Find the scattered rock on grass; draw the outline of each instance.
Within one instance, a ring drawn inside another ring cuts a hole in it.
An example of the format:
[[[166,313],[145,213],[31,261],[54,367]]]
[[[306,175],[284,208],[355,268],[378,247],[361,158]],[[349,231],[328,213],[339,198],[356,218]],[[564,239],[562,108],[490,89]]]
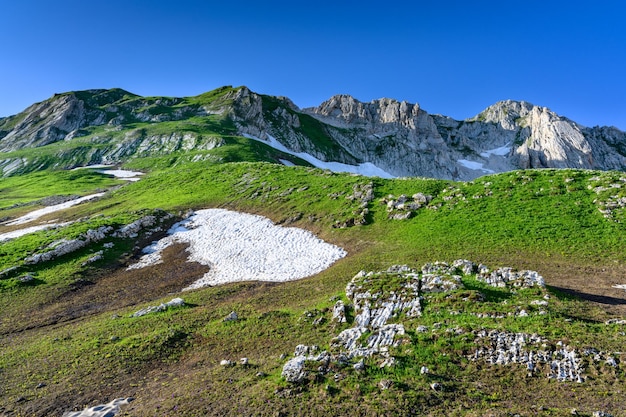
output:
[[[183,298],[175,298],[170,301],[166,303],[163,303],[158,306],[150,306],[140,310],[132,314],[131,317],[140,317],[152,313],[164,311],[170,308],[183,306],[185,304]]]
[[[234,311],[233,311],[227,315],[223,320],[224,322],[235,321],[239,319],[238,314]]]

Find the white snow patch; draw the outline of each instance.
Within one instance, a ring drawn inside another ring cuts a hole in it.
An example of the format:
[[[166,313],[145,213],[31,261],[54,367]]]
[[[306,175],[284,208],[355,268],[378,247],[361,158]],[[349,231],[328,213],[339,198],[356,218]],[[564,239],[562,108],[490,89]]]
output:
[[[13,226],[28,223],[48,214],[63,210],[86,201],[96,198],[101,197],[105,193],[98,193],[89,195],[73,200],[63,203],[51,206],[45,207],[41,209],[35,210],[27,214],[5,224],[5,225],[9,226]]]
[[[510,144],[508,142],[507,144],[501,147],[489,150],[487,150],[479,154],[483,157],[488,158],[493,155],[500,156],[504,156],[508,155],[511,150]]]
[[[120,406],[126,405],[133,401],[132,397],[128,398],[119,398],[112,401],[106,404],[99,405],[85,409],[85,410],[74,412],[68,412],[64,413],[62,417],[109,417],[114,416],[121,411]]]
[[[112,169],[115,165],[94,164],[96,165],[91,165],[82,167],[74,168],[74,170],[85,169],[100,169],[96,172],[112,175],[119,179],[130,181],[138,181],[143,173],[141,172],[119,169]]]
[[[65,226],[70,224],[70,222],[65,223],[52,223],[29,227],[5,233],[0,234],[0,242],[6,241],[12,239],[19,237],[42,230],[50,229],[52,228]]]
[[[616,284],[612,286],[613,288],[626,290],[626,284]]]
[[[275,138],[268,134],[269,142],[250,135],[244,134],[244,137],[264,143],[280,151],[300,158],[308,162],[317,168],[326,169],[336,172],[344,172],[353,173],[366,176],[375,176],[383,178],[395,178],[394,176],[373,164],[368,162],[357,165],[352,165],[336,162],[329,162],[323,161],[306,152],[295,152],[290,150],[281,143]]]
[[[296,165],[292,162],[288,160],[283,159],[279,159],[279,160],[283,165],[288,166],[294,166]]]
[[[210,271],[184,290],[232,282],[254,280],[280,282],[304,278],[319,273],[347,254],[342,248],[325,242],[306,230],[274,225],[271,220],[261,216],[235,212],[222,209],[209,209],[198,211],[188,219],[175,225],[170,231],[171,235],[154,243],[144,250],[147,254],[143,256],[137,264],[131,265],[128,269],[139,268],[161,262],[160,252],[173,243],[188,243],[189,261],[196,262],[210,266]]]
[[[112,175],[117,178],[120,179],[133,182],[141,180],[140,176],[144,174],[141,172],[132,171],[119,169],[113,170],[101,170],[97,172]]]
[[[480,170],[486,173],[495,173],[495,171],[488,169],[484,168],[484,164],[479,162],[462,159],[456,161],[461,165],[467,168],[474,170]]]

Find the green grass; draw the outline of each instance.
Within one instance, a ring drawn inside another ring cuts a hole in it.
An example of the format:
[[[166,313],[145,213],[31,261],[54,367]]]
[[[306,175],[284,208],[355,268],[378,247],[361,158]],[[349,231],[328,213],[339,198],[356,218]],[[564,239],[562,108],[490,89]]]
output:
[[[426,262],[467,258],[494,267],[532,265],[555,273],[566,263],[574,267],[605,266],[619,272],[625,260],[623,212],[615,210],[611,218],[604,217],[599,200],[609,200],[622,189],[598,190],[618,182],[622,174],[566,170],[520,171],[483,177],[467,183],[427,179],[374,179],[302,167],[287,167],[266,163],[185,162],[172,156],[163,158],[141,181],[110,191],[105,198],[72,208],[63,218],[80,221],[65,229],[38,233],[0,244],[2,268],[20,264],[20,259],[61,237],[72,237],[101,224],[121,225],[157,208],[179,215],[189,209],[222,207],[267,215],[274,220],[310,229],[324,239],[347,248],[349,256],[313,278],[281,284],[239,283],[183,293],[187,306],[139,318],[128,317],[141,308],[171,300],[172,294],[73,318],[33,328],[21,322],[22,332],[8,331],[26,315],[53,309],[65,297],[74,297],[71,287],[80,279],[92,279],[94,288],[105,285],[117,258],[132,250],[132,242],[118,242],[104,264],[84,267],[81,263],[97,249],[97,245],[0,281],[1,299],[0,376],[3,384],[0,406],[27,415],[53,415],[68,405],[53,399],[70,398],[73,405],[92,405],[109,397],[137,396],[132,415],[275,414],[323,415],[353,413],[365,415],[483,415],[528,414],[531,406],[544,407],[546,415],[568,415],[573,406],[585,413],[601,408],[619,415],[623,401],[624,368],[588,363],[589,383],[559,384],[540,377],[526,378],[523,366],[493,367],[466,359],[475,347],[473,332],[490,329],[539,334],[555,343],[561,340],[579,348],[592,347],[608,352],[622,351],[624,326],[603,324],[609,313],[552,287],[517,290],[491,287],[471,277],[463,278],[464,288],[453,292],[426,294],[422,318],[397,317],[407,328],[407,343],[393,349],[399,365],[381,369],[369,358],[367,370],[361,374],[349,367],[324,376],[312,377],[305,385],[293,386],[280,379],[284,354],[291,354],[297,344],[317,345],[326,350],[334,336],[351,324],[337,325],[330,320],[336,296],[344,297],[345,286],[359,270],[380,271],[396,263],[418,268]],[[78,193],[118,183],[102,176],[75,171],[13,177],[0,185],[5,205],[33,201],[63,189]],[[432,201],[407,220],[389,220],[386,206],[379,201],[389,195],[412,195],[418,192],[434,196]],[[344,228],[333,227],[358,215],[362,202],[351,197],[355,189],[373,183],[374,199],[367,203],[368,224]],[[219,152],[231,151],[231,159],[247,158],[248,140],[230,137]],[[248,356],[251,366],[220,367],[221,359],[237,360]],[[18,285],[16,276],[29,271],[38,279],[33,285]],[[391,292],[401,281],[381,279],[376,289]],[[223,317],[235,310],[242,320],[224,323]],[[548,308],[530,304],[550,294]],[[254,153],[275,157],[261,143]],[[391,388],[382,391],[378,384],[385,379],[393,381]],[[432,391],[431,382],[442,383],[444,391]],[[417,332],[417,325],[429,326],[428,333]],[[29,399],[19,406],[14,402],[20,395]],[[531,314],[527,317],[515,317],[522,308]],[[419,371],[425,365],[432,371],[424,376]],[[327,319],[320,325],[312,324],[319,316]],[[478,317],[487,313],[502,318]],[[462,335],[447,331],[462,328]],[[549,283],[557,277],[543,275]],[[37,390],[40,381],[48,385]]]
[[[109,188],[122,182],[107,175],[90,170],[38,172],[32,174],[0,179],[0,216],[5,216],[9,209],[16,205],[31,203],[49,196],[64,195],[85,195]]]

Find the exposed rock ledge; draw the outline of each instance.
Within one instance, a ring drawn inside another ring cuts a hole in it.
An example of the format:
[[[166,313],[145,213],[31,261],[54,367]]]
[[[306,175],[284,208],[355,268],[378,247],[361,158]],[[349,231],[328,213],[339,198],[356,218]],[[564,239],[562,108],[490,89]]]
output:
[[[395,366],[396,361],[392,353],[395,347],[412,343],[404,326],[419,320],[423,313],[423,302],[425,297],[438,292],[452,293],[466,290],[463,283],[464,277],[472,277],[490,286],[508,288],[512,291],[524,288],[545,288],[544,278],[535,271],[515,271],[511,268],[500,268],[492,271],[484,265],[478,265],[466,260],[457,260],[451,264],[440,262],[425,264],[420,271],[404,266],[394,266],[383,272],[360,272],[347,284],[346,293],[354,313],[352,327],[345,329],[329,342],[329,350],[322,350],[317,346],[297,345],[293,357],[284,365],[282,375],[289,383],[303,383],[310,375],[334,373],[336,378],[342,374],[338,371],[351,365],[357,372],[365,368],[364,359],[381,367]],[[585,363],[600,363],[613,367],[617,366],[617,361],[613,354],[590,348],[582,351],[558,341],[554,342],[535,334],[515,333],[492,329],[480,329],[466,334],[474,338],[476,349],[467,359],[493,365],[522,364],[530,375],[536,375],[542,370],[547,370],[544,374],[559,381],[584,382]],[[348,321],[348,306],[340,299],[332,310],[333,321],[339,326]],[[478,318],[523,317],[531,315],[523,309],[503,316],[484,313],[468,313]],[[543,299],[529,302],[538,315],[547,314],[542,308],[548,305],[549,296],[546,292]],[[459,334],[467,333],[463,328],[456,327],[440,330]],[[467,299],[468,303],[484,301],[484,296],[479,294],[472,299]],[[420,325],[415,329],[417,333],[429,331],[428,326]],[[447,311],[451,315],[462,314],[458,311]],[[433,331],[440,331],[439,326],[433,325]]]

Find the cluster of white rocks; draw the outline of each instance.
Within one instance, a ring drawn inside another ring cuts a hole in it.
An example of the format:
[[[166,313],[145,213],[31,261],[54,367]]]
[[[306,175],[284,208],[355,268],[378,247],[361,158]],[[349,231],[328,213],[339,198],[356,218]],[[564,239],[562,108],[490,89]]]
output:
[[[509,267],[500,268],[494,271],[488,271],[490,270],[482,265],[479,268],[478,279],[494,287],[505,287],[510,286],[527,288],[535,286],[545,287],[545,280],[538,272],[528,270],[516,271]]]
[[[352,194],[350,194],[345,197],[347,200],[356,202],[359,204],[352,212],[353,216],[346,219],[336,220],[332,227],[337,228],[345,228],[355,226],[364,225],[368,223],[367,217],[369,213],[369,204],[374,198],[374,187],[372,182],[364,184],[360,183],[354,184]],[[338,194],[333,193],[329,195],[332,198],[338,198]]]
[[[53,259],[76,251],[92,243],[100,241],[106,238],[114,229],[110,226],[103,226],[96,229],[91,229],[75,239],[70,240],[64,239],[56,241],[46,247],[44,252],[36,253],[24,259],[25,264],[37,264],[48,261]]]
[[[422,193],[416,193],[410,198],[403,194],[396,198],[394,195],[389,195],[380,200],[381,204],[386,205],[389,219],[398,220],[402,220],[410,218],[415,214],[415,212],[421,208],[425,207],[432,201],[433,197],[432,195],[426,195]]]
[[[32,265],[46,262],[61,256],[74,252],[91,244],[99,242],[108,238],[136,238],[140,232],[150,235],[164,230],[163,223],[167,220],[171,219],[172,215],[164,212],[162,216],[148,215],[137,220],[116,230],[111,226],[102,226],[98,228],[89,230],[74,239],[63,239],[53,242],[47,246],[40,252],[30,255],[24,259],[24,263],[28,265]],[[86,261],[87,264],[101,259],[103,252],[99,251]],[[106,242],[103,247],[106,249],[113,247],[113,242]]]
[[[550,346],[547,340],[535,334],[531,335],[523,333],[513,333],[494,330],[489,331],[481,330],[476,335],[478,343],[483,344],[469,358],[474,361],[481,360],[492,365],[498,365],[521,364],[525,365],[530,375],[538,372],[540,365],[547,365],[548,369],[547,376],[562,381],[584,382],[583,368],[580,356],[576,349],[565,346],[560,342],[554,347]]]
[[[346,295],[351,304],[347,305],[341,300],[337,300],[332,310],[332,322],[341,325],[348,322],[348,309],[353,309],[354,319],[351,327],[343,330],[332,340],[328,352],[316,346],[297,345],[292,358],[284,365],[282,375],[288,382],[297,383],[304,381],[312,373],[327,374],[350,365],[357,371],[365,369],[365,359],[382,367],[393,366],[396,360],[392,355],[392,348],[409,342],[402,319],[414,319],[422,316],[423,299],[428,293],[452,292],[463,289],[462,275],[472,275],[494,287],[527,288],[545,285],[542,277],[535,271],[515,271],[511,268],[500,268],[492,272],[485,265],[477,265],[467,260],[457,260],[450,264],[443,262],[427,263],[420,271],[404,266],[394,266],[383,272],[360,272],[347,284]],[[585,366],[590,363],[598,363],[605,366],[618,367],[616,355],[589,348],[582,352],[561,342],[553,343],[540,335],[481,329],[473,332],[477,348],[468,358],[474,361],[479,361],[492,365],[520,364],[526,367],[529,376],[544,374],[549,378],[559,381],[583,382]],[[508,313],[474,313],[475,316],[489,318],[524,317],[530,314],[518,306],[517,311]],[[441,331],[446,333],[467,334],[465,329],[458,327],[444,328],[440,322],[432,325],[432,332]],[[532,300],[529,304],[538,308],[545,307],[548,303],[549,295],[541,299]],[[429,332],[429,327],[421,325],[416,328],[417,333]],[[461,314],[456,311],[448,311],[450,315]]]
[[[171,308],[184,306],[185,304],[183,299],[177,297],[166,303],[162,303],[157,306],[150,306],[143,309],[139,310],[131,315],[131,317],[139,317],[147,315],[152,313],[165,311]]]
[[[313,363],[318,372],[329,373],[329,365],[335,363],[345,366],[353,362],[354,369],[359,370],[365,368],[363,358],[372,357],[380,358],[380,367],[395,365],[395,358],[389,353],[389,349],[400,345],[405,339],[406,330],[402,323],[388,323],[393,319],[404,317],[410,319],[422,316],[422,293],[452,291],[462,287],[460,276],[447,273],[435,273],[421,274],[416,270],[403,265],[392,267],[382,272],[370,272],[360,271],[346,286],[346,296],[351,301],[355,316],[353,326],[340,332],[331,342],[331,353],[325,351],[319,352],[316,346],[299,345],[294,352],[294,357],[285,364],[282,375],[289,382],[300,382],[308,376],[307,363]],[[333,309],[333,321],[340,324],[346,322],[346,306],[342,300],[338,300]]]
[[[594,200],[594,202],[598,208],[598,209],[606,219],[614,221],[619,221],[615,216],[616,212],[621,212],[626,206],[626,196],[624,193],[624,188],[626,188],[626,177],[621,177],[618,179],[605,179],[595,176],[589,179],[590,184],[587,188],[594,191],[600,197]]]

